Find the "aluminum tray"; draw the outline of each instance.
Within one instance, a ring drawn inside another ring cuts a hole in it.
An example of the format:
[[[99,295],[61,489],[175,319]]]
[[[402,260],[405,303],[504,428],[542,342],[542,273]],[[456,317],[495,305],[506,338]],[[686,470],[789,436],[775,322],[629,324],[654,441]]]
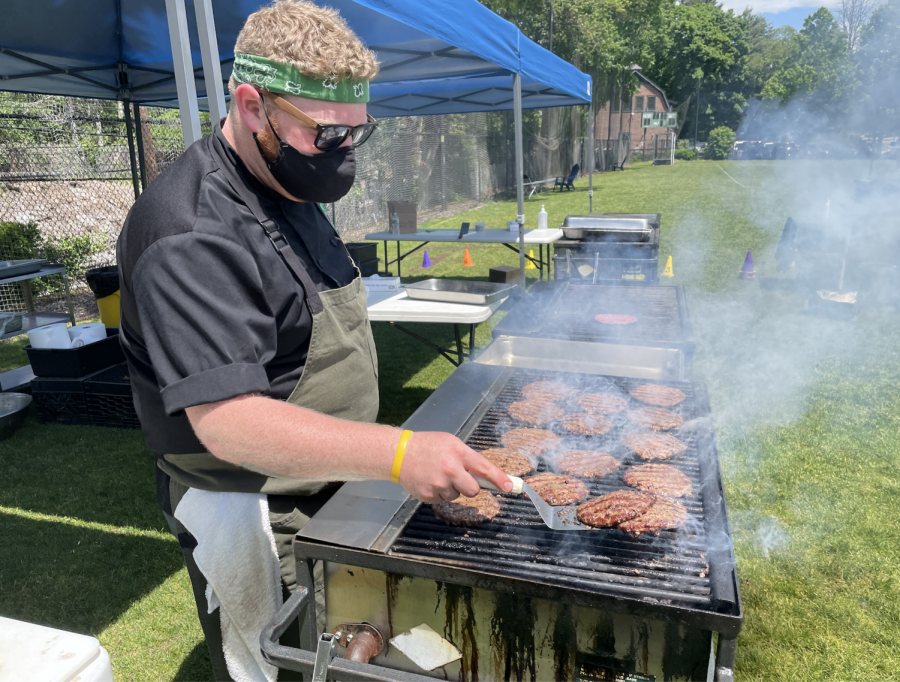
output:
[[[442,279],[431,279],[419,282],[403,285],[409,297],[415,299],[479,305],[487,305],[508,296],[510,291],[515,288],[516,284],[477,281]]]
[[[566,217],[561,228],[567,239],[582,239],[609,240],[618,242],[635,241],[650,241],[652,229],[649,218],[643,217],[606,217],[591,214],[587,215],[571,215]]]
[[[0,279],[34,273],[40,271],[45,260],[41,259],[29,259],[25,260],[12,260],[0,261]]]

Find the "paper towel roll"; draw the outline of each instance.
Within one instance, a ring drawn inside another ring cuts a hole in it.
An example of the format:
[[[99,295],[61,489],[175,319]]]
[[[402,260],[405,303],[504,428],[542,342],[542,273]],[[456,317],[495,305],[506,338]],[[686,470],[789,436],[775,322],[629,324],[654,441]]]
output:
[[[71,348],[71,343],[65,323],[57,323],[36,328],[27,333],[32,348],[53,349]]]
[[[85,323],[68,328],[68,332],[70,339],[74,340],[80,336],[84,332],[91,329],[102,331],[102,338],[106,338],[106,326],[102,323]]]
[[[77,336],[76,341],[82,341],[84,346],[85,345],[96,342],[107,338],[106,329],[104,327],[100,329],[93,328],[84,330]]]

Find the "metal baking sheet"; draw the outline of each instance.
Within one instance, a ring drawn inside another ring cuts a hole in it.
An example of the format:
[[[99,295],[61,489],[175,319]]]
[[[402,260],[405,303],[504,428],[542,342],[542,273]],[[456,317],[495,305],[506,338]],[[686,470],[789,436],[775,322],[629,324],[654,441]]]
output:
[[[28,259],[26,260],[12,260],[0,261],[0,279],[35,273],[41,270],[42,266],[45,261],[42,259]]]
[[[408,284],[403,286],[410,298],[423,300],[480,305],[487,305],[508,296],[510,291],[515,288],[516,284],[477,281],[442,279],[430,279],[416,283]]]

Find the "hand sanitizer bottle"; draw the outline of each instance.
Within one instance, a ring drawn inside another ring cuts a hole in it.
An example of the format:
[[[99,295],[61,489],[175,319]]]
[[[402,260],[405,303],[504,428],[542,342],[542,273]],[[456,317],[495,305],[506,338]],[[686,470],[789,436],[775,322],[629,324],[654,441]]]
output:
[[[543,204],[541,210],[538,215],[538,230],[546,230],[548,227],[548,215]]]
[[[400,232],[399,218],[396,212],[392,215],[391,222],[391,234],[399,234]]]

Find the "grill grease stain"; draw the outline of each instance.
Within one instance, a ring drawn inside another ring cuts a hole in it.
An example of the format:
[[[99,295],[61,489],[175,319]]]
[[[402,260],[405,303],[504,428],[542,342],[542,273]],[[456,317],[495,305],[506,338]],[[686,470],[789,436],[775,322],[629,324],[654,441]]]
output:
[[[470,587],[456,585],[449,583],[438,583],[438,605],[441,598],[441,591],[443,591],[445,606],[445,623],[443,636],[461,651],[462,657],[460,661],[460,682],[478,682],[478,666],[479,662],[476,623],[473,601],[474,590]],[[465,612],[460,620],[460,604]]]
[[[594,632],[592,646],[594,652],[600,654],[611,656],[615,655],[615,635],[613,619],[610,614],[603,612],[598,619]]]
[[[552,637],[555,675],[554,679],[560,681],[573,679],[573,665],[574,655],[577,649],[577,634],[571,607],[565,603],[557,606],[557,610]]]
[[[388,619],[389,635],[387,639],[394,638],[393,612],[398,596],[399,584],[403,577],[397,574],[385,573],[387,604],[387,615]]]
[[[496,679],[525,681],[527,673],[531,682],[536,682],[535,627],[536,614],[534,602],[529,598],[513,594],[494,593],[495,607],[491,622],[491,644],[496,670]],[[500,671],[501,663],[503,667],[502,675]]]

